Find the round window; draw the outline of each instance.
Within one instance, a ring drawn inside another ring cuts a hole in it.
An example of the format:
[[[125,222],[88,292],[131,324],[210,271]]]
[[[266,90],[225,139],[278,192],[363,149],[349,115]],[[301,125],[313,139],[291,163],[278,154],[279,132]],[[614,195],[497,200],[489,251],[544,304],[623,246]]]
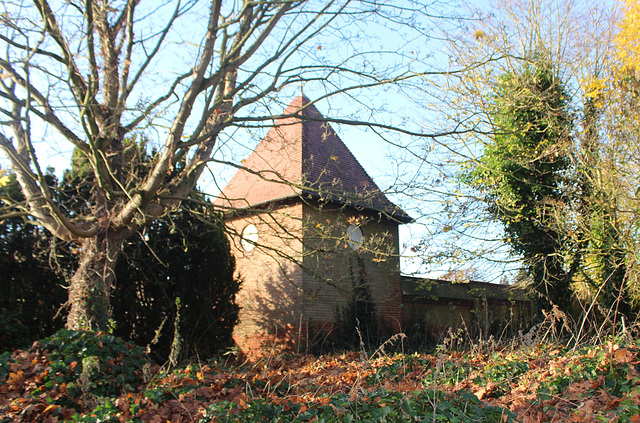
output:
[[[258,240],[258,230],[256,226],[252,224],[248,224],[242,231],[241,236],[241,245],[244,250],[248,252],[254,249]]]
[[[348,244],[352,249],[357,250],[360,246],[362,242],[363,236],[362,230],[356,225],[350,225],[347,229]]]

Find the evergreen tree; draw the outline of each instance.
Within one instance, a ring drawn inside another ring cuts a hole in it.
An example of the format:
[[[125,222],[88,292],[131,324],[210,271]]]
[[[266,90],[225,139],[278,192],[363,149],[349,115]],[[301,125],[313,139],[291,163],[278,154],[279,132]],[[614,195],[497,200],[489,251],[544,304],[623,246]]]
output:
[[[142,234],[125,242],[114,269],[115,275],[112,290],[111,313],[116,335],[142,345],[149,345],[155,359],[160,362],[168,361],[174,337],[174,322],[181,322],[178,331],[181,338],[181,358],[190,358],[197,354],[201,357],[208,357],[231,344],[231,333],[237,320],[238,308],[235,302],[235,296],[239,289],[239,282],[234,278],[235,264],[220,216],[215,214],[211,205],[197,191],[190,194],[191,199],[183,201],[180,208],[170,212],[147,227]],[[84,157],[76,151],[72,160],[72,167],[63,177],[62,190],[69,212],[81,212],[95,192],[91,190],[93,175]],[[123,155],[131,165],[128,170],[143,178],[147,170],[143,166],[155,152],[147,152],[145,139],[132,138],[125,142]],[[182,164],[178,162],[174,171],[180,171]],[[180,311],[176,307],[177,298],[181,305]]]
[[[54,271],[53,263],[62,261],[68,246],[58,242],[40,227],[29,222],[26,216],[15,215],[0,220],[0,311],[0,351],[27,347],[35,340],[50,335],[65,325],[62,318],[57,314],[68,296],[63,286],[64,280],[59,272]],[[19,203],[24,200],[14,176],[9,174],[8,184],[0,188],[2,198]],[[50,185],[54,185],[56,181],[50,171],[47,176]]]
[[[125,245],[121,259],[117,262],[114,292],[112,303],[112,314],[117,326],[114,333],[125,339],[129,339],[141,345],[149,345],[156,361],[165,362],[169,357],[174,336],[174,324],[179,313],[179,334],[182,340],[180,358],[209,357],[232,344],[231,334],[237,320],[239,307],[235,304],[235,296],[239,289],[239,281],[234,278],[235,261],[230,252],[230,246],[219,218],[215,224],[208,223],[215,220],[209,205],[186,202],[181,209],[154,223],[147,231],[143,239],[133,240]],[[176,298],[180,299],[181,309],[176,308]],[[159,335],[155,341],[156,333],[160,328]]]
[[[208,357],[230,345],[232,331],[237,319],[238,307],[234,300],[240,284],[234,277],[235,264],[221,221],[213,213],[209,204],[193,192],[191,202],[186,200],[181,208],[168,214],[146,229],[144,238],[135,238],[126,243],[116,265],[111,315],[115,334],[142,345],[149,345],[164,321],[164,325],[151,349],[154,358],[162,363],[168,359],[174,332],[173,324],[177,319],[175,301],[180,297],[179,333],[182,339],[182,358],[195,356]],[[67,299],[66,282],[78,259],[76,245],[57,240],[41,227],[28,222],[28,215],[4,218],[0,223],[0,297],[0,351],[27,346],[34,341],[52,334],[65,326],[59,311]],[[93,192],[83,180],[90,177],[80,155],[74,154],[72,168],[66,172],[60,185],[51,172],[47,173],[50,187],[69,213],[82,213],[82,209]],[[13,175],[9,175],[9,182],[1,188],[3,198],[19,202],[24,200]],[[144,154],[144,144],[131,143],[131,154]]]

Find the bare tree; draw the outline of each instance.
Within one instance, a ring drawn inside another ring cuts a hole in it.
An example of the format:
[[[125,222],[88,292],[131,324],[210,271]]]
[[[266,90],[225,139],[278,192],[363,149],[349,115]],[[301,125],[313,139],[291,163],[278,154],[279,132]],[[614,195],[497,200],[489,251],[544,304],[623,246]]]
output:
[[[638,303],[637,270],[637,159],[637,53],[637,26],[632,16],[637,7],[630,1],[621,9],[619,4],[548,0],[496,0],[478,14],[478,19],[470,22],[463,34],[452,35],[448,51],[453,62],[464,66],[467,72],[453,75],[448,91],[451,107],[447,111],[449,119],[459,125],[459,132],[445,144],[424,154],[434,169],[433,178],[441,188],[442,207],[430,240],[447,237],[450,249],[441,256],[450,263],[462,256],[461,265],[468,265],[469,260],[494,263],[503,259],[501,270],[512,264],[514,272],[522,265],[521,256],[515,249],[494,254],[496,249],[513,243],[514,239],[508,231],[491,225],[490,215],[479,200],[484,193],[460,186],[460,170],[482,166],[481,158],[495,137],[504,135],[504,129],[490,112],[495,100],[500,98],[500,78],[534,62],[534,52],[543,51],[553,65],[553,69],[566,86],[571,123],[571,141],[563,151],[572,165],[563,173],[562,198],[546,198],[545,226],[562,236],[564,253],[559,259],[572,276],[571,285],[588,307],[601,306],[603,314],[633,316]],[[451,165],[447,167],[437,156],[447,157]],[[520,85],[517,92],[527,93],[527,86]],[[501,108],[508,110],[508,103]]]
[[[519,255],[508,250],[509,236],[487,215],[477,192],[468,189],[460,181],[459,172],[475,165],[497,130],[496,124],[490,113],[492,101],[496,97],[501,75],[512,72],[531,62],[533,51],[544,51],[554,64],[554,69],[567,85],[572,113],[580,109],[585,80],[588,76],[601,71],[606,64],[604,59],[611,53],[615,11],[605,5],[588,5],[582,1],[532,0],[498,0],[479,6],[472,2],[466,2],[476,19],[468,19],[461,31],[451,32],[448,37],[447,50],[451,64],[466,70],[460,73],[451,73],[447,84],[440,84],[441,90],[428,93],[432,99],[442,105],[442,119],[457,129],[452,136],[437,143],[432,143],[416,155],[422,158],[424,182],[406,188],[418,197],[426,195],[438,204],[424,210],[430,213],[431,226],[428,239],[417,246],[425,251],[439,248],[440,255],[427,255],[428,260],[436,260],[451,266],[467,266],[469,261],[478,261],[476,265],[482,273],[499,277],[506,271],[512,271],[515,276],[521,263]],[[577,139],[582,128],[576,124],[574,131]],[[440,239],[440,246],[433,244]]]
[[[365,92],[368,88],[401,84],[430,74],[418,55],[396,50],[389,52],[369,41],[366,29],[372,26],[398,32],[411,29],[414,37],[425,37],[423,24],[433,13],[432,7],[408,0],[398,7],[393,2],[305,1],[301,0],[233,1],[208,1],[77,0],[65,1],[35,0],[31,2],[3,1],[0,68],[0,111],[3,116],[0,143],[25,196],[25,202],[4,210],[6,215],[28,215],[60,239],[78,244],[78,267],[70,279],[67,328],[80,329],[105,328],[109,312],[109,298],[115,263],[123,242],[185,199],[214,157],[217,145],[237,128],[267,126],[276,116],[265,111],[278,93],[303,84],[322,89],[323,96]],[[43,158],[53,149],[77,150],[90,164],[91,197],[80,211],[69,210],[57,201],[56,193],[46,184]],[[144,159],[124,140],[143,135],[153,137],[157,154]],[[367,122],[350,122],[390,128],[386,123],[373,121],[373,110]],[[334,47],[332,55],[320,55],[325,42]],[[390,54],[395,57],[381,66],[380,56]]]

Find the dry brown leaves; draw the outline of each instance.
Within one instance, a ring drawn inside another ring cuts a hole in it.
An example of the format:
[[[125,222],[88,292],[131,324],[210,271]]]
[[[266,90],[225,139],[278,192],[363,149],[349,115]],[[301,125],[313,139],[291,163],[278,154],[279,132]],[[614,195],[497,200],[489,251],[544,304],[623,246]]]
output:
[[[520,355],[509,353],[478,354],[442,353],[437,356],[420,354],[409,360],[401,355],[372,359],[356,352],[318,357],[304,356],[285,359],[279,358],[233,366],[214,364],[191,365],[169,374],[158,376],[137,392],[129,392],[115,399],[113,404],[119,411],[118,417],[122,422],[137,419],[146,422],[189,422],[198,420],[210,404],[228,400],[242,409],[259,397],[283,405],[302,404],[301,410],[312,404],[326,404],[329,396],[340,393],[354,397],[378,389],[409,393],[434,387],[454,393],[464,389],[474,393],[481,401],[506,408],[518,414],[518,419],[523,422],[594,422],[594,414],[618,410],[623,399],[640,406],[640,382],[638,350],[611,344],[582,355],[570,355],[543,347]],[[80,414],[90,413],[96,403],[89,398],[75,398],[73,404],[62,406],[58,401],[67,393],[64,385],[46,389],[40,383],[47,370],[47,355],[17,351],[8,376],[0,383],[0,420],[53,422],[68,420],[76,411]],[[527,365],[527,371],[504,383],[483,379],[483,369],[491,368],[497,355],[506,361],[520,360]],[[454,384],[428,378],[444,362],[451,366],[467,366],[474,369],[461,380]],[[606,372],[624,370],[625,383],[634,388],[626,397],[613,395],[607,386]],[[585,359],[594,361],[601,374],[598,378],[578,378],[571,372]],[[574,378],[561,390],[553,391],[546,398],[538,397],[540,387],[563,378]],[[630,421],[640,423],[640,416],[632,415]],[[612,413],[610,420],[617,421],[616,414]]]

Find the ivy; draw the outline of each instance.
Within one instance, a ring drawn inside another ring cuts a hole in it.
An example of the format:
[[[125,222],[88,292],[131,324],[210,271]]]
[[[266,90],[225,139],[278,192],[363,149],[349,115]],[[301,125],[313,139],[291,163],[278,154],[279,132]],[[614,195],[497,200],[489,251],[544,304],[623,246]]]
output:
[[[566,310],[570,303],[570,286],[571,276],[564,260],[568,239],[554,225],[554,211],[556,206],[568,200],[564,188],[566,184],[566,174],[570,166],[569,151],[571,144],[571,119],[568,110],[568,97],[560,80],[555,74],[551,63],[540,54],[534,54],[532,60],[524,64],[521,69],[503,75],[496,89],[490,114],[494,124],[494,132],[478,162],[460,175],[463,182],[483,193],[488,213],[503,224],[507,242],[514,252],[522,256],[528,273],[533,281],[533,287],[547,300]]]

